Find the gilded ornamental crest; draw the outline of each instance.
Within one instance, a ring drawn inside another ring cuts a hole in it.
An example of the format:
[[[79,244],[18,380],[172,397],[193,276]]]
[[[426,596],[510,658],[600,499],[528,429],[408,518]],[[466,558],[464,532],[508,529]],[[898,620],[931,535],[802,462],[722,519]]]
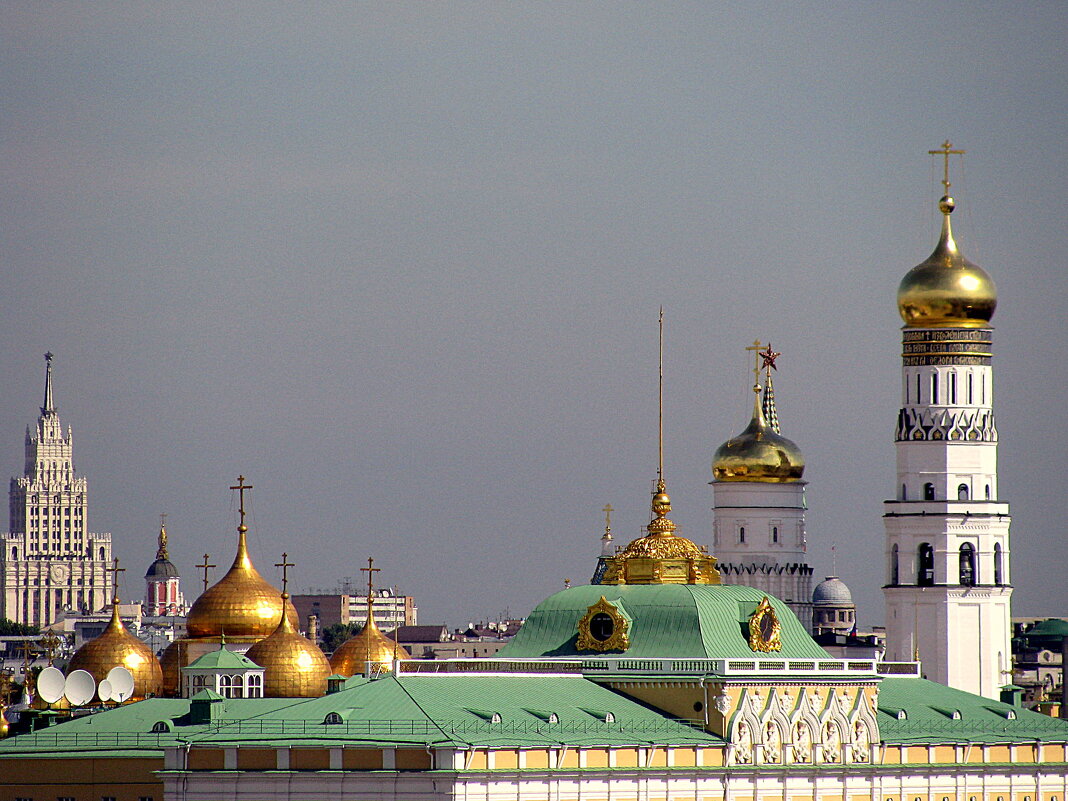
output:
[[[754,651],[767,653],[773,651],[779,651],[782,647],[780,622],[767,596],[765,596],[749,619],[749,646]]]
[[[620,607],[608,601],[602,595],[598,602],[588,607],[586,614],[577,622],[578,636],[576,646],[579,651],[591,650],[600,652],[628,650],[630,644],[629,637],[630,619]]]

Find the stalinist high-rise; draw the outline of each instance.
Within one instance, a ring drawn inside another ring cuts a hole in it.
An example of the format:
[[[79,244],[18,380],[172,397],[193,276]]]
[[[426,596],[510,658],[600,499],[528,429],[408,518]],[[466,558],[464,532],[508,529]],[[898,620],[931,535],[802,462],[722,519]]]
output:
[[[903,321],[902,405],[896,429],[897,477],[895,498],[884,505],[889,580],[884,588],[887,617],[887,658],[892,661],[918,658],[928,679],[993,699],[1011,678],[1009,531],[1008,505],[1000,497],[997,472],[997,432],[993,413],[992,318],[996,305],[995,285],[987,273],[960,254],[949,223],[956,201],[949,195],[948,160],[951,146],[947,141],[940,152],[946,157],[945,193],[939,202],[943,226],[934,253],[904,277],[897,297]]]
[[[25,440],[25,463],[23,475],[11,479],[9,492],[10,531],[2,535],[2,557],[0,561],[0,616],[22,623],[38,626],[51,624],[64,610],[95,611],[105,608],[111,598],[111,534],[88,533],[87,479],[76,476],[73,460],[71,429],[64,433],[53,398],[52,375],[52,353],[47,353],[44,399],[35,432],[27,428]]]

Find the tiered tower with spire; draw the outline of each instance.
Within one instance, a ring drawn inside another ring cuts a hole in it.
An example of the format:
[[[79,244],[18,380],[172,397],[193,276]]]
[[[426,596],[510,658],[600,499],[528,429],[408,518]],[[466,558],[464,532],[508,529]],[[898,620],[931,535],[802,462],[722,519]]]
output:
[[[897,473],[896,499],[886,502],[884,515],[888,566],[885,588],[888,660],[920,659],[927,678],[994,699],[1011,677],[1010,636],[1009,505],[998,500],[997,465],[997,435],[992,406],[991,321],[996,305],[996,290],[988,274],[959,253],[949,222],[956,203],[949,193],[948,164],[952,146],[948,141],[934,153],[945,157],[944,194],[938,205],[943,216],[941,234],[932,256],[906,274],[898,291],[898,307],[903,320],[902,406],[896,427]]]
[[[110,533],[89,533],[87,507],[87,483],[85,477],[77,477],[73,463],[71,429],[64,433],[53,398],[52,373],[52,353],[46,353],[46,390],[35,432],[26,431],[24,475],[11,479],[9,493],[10,531],[2,536],[2,555],[0,559],[0,616],[28,625],[43,626],[52,623],[64,611],[93,612],[105,609],[112,595],[111,575],[108,571],[112,556]]]
[[[184,615],[186,611],[184,597],[180,588],[180,575],[175,565],[170,561],[168,551],[168,537],[165,525],[165,515],[161,515],[161,521],[156,558],[145,574],[146,589],[145,613],[150,616],[175,616]]]
[[[757,588],[784,600],[802,621],[812,621],[812,568],[807,564],[806,550],[804,461],[800,449],[780,432],[771,373],[780,354],[756,341],[749,349],[755,353],[752,419],[746,429],[719,447],[713,459],[714,525],[714,548],[724,582]],[[762,369],[765,373],[763,388],[760,383]]]

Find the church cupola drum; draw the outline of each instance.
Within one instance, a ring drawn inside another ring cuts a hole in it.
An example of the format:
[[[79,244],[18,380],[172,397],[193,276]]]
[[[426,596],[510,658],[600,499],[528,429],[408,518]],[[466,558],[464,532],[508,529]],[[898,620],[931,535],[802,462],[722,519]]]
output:
[[[949,192],[949,155],[963,154],[947,141],[931,154],[944,156],[944,193],[937,205],[942,215],[941,235],[932,254],[903,277],[898,293],[898,308],[903,321],[902,402],[895,433],[897,457],[896,498],[885,503],[887,561],[886,612],[888,660],[920,659],[927,678],[994,699],[1011,679],[1010,641],[1009,506],[998,500],[997,467],[997,430],[993,414],[992,329],[990,323],[996,307],[996,291],[990,275],[962,255],[952,233],[951,216],[956,204]]]
[[[23,475],[11,479],[9,491],[10,530],[0,539],[0,616],[21,623],[36,626],[50,625],[64,610],[91,612],[104,609],[112,596],[111,575],[108,571],[111,558],[111,534],[89,533],[86,477],[77,477],[74,466],[72,434],[69,426],[64,432],[53,397],[52,366],[53,354],[47,353],[44,397],[35,431],[27,429],[25,437],[25,463]]]

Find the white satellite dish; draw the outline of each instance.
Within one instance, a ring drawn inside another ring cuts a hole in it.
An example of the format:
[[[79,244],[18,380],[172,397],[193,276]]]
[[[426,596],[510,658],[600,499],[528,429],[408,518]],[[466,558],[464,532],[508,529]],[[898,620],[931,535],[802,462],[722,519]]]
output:
[[[51,704],[60,700],[64,695],[65,677],[60,670],[52,666],[48,666],[42,670],[37,679],[37,688],[38,694],[46,703]]]
[[[91,700],[95,694],[96,684],[92,675],[84,670],[75,670],[66,677],[64,693],[72,706],[82,706]]]
[[[101,702],[105,702],[113,700],[113,684],[107,679],[103,679],[97,687],[97,695]]]
[[[106,679],[111,685],[111,691],[112,699],[119,702],[125,701],[133,695],[135,682],[132,674],[126,667],[118,666],[110,670]]]

